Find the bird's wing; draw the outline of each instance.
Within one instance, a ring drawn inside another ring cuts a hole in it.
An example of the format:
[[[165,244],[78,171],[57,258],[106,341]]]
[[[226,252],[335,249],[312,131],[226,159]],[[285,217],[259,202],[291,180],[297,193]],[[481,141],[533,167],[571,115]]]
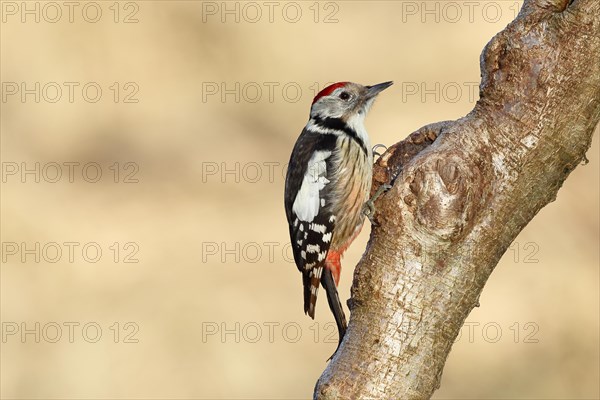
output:
[[[336,216],[333,214],[330,202],[332,188],[331,183],[332,158],[337,138],[335,135],[317,133],[308,130],[304,130],[295,145],[288,168],[286,180],[285,195],[285,206],[294,257],[297,266],[303,275],[305,312],[314,318],[314,310],[316,299],[324,264],[332,239]]]

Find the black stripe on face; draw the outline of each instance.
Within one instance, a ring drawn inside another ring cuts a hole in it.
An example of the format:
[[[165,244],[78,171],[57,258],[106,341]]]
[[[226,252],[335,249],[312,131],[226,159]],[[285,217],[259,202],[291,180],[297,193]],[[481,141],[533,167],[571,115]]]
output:
[[[352,128],[351,128],[342,120],[338,118],[332,118],[330,117],[322,118],[318,116],[314,116],[312,119],[314,120],[315,124],[323,128],[335,130],[342,132],[357,142],[357,143],[366,155],[368,151],[363,141]]]

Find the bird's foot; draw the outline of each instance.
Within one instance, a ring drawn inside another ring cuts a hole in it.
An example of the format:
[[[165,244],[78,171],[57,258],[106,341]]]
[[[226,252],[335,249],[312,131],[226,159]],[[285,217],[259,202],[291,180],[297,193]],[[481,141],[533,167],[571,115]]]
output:
[[[376,156],[381,157],[382,154],[387,150],[387,146],[386,146],[382,144],[376,144],[372,149],[373,155]],[[383,148],[383,150],[380,154],[377,150],[381,148]]]
[[[392,185],[388,184],[381,184],[373,196],[364,204],[363,211],[364,215],[368,218],[372,225],[376,226],[380,225],[374,220],[374,217],[376,210],[374,203],[382,194],[392,188]]]

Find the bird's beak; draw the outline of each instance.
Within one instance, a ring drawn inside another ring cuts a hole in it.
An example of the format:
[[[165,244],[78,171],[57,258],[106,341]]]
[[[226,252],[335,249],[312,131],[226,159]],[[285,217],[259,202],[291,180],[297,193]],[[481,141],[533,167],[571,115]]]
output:
[[[389,87],[394,83],[391,81],[389,81],[387,82],[365,87],[367,88],[367,97],[368,99],[372,99],[377,96],[380,92]]]

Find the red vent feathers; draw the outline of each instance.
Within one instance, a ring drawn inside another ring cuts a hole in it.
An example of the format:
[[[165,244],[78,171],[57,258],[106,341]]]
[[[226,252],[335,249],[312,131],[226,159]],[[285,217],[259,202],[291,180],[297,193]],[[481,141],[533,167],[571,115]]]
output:
[[[313,104],[321,98],[329,95],[338,88],[345,86],[348,82],[339,82],[328,86],[321,90],[314,98],[312,104]]]

